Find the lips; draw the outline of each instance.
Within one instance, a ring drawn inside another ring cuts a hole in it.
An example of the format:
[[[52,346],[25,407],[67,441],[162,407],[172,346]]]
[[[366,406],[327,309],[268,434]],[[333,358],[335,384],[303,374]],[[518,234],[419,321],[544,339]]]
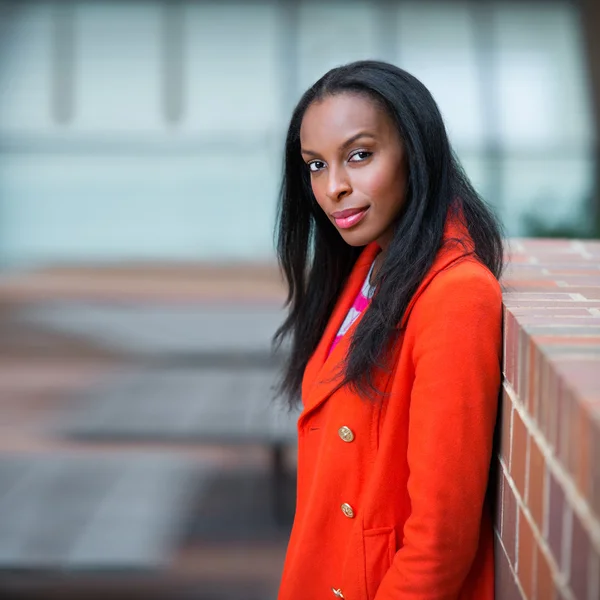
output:
[[[360,208],[351,208],[335,212],[330,215],[335,219],[342,218],[346,218],[354,215],[364,211],[368,207],[364,207]]]
[[[335,212],[331,214],[338,228],[345,229],[349,228],[355,225],[365,217],[369,207],[362,207],[360,208],[350,208]]]

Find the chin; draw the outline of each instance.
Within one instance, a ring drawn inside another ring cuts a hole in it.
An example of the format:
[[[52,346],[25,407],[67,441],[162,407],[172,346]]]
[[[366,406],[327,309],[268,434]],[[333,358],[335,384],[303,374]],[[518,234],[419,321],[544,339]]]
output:
[[[355,230],[349,230],[339,231],[342,238],[348,245],[355,247],[362,247],[367,245],[376,240],[377,236],[366,231],[361,231],[359,227]]]

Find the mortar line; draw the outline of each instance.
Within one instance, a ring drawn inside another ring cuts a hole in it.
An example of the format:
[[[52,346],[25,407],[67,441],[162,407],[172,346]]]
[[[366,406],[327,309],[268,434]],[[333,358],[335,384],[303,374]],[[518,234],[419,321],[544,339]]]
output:
[[[563,489],[568,500],[574,511],[583,523],[587,525],[590,532],[590,540],[596,551],[600,552],[600,523],[592,512],[587,501],[578,491],[571,477],[557,460],[546,439],[518,399],[515,392],[509,382],[505,381],[503,385],[513,403],[514,408],[519,414],[530,434],[537,442],[551,471]]]

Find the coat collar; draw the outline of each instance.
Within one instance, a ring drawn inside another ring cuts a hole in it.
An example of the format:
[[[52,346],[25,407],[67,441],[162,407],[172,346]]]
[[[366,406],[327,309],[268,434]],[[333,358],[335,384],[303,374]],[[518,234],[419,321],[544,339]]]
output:
[[[363,315],[359,316],[331,353],[327,355],[335,337],[362,286],[372,263],[381,248],[374,242],[367,245],[357,260],[329,321],[321,340],[306,367],[302,385],[302,400],[305,405],[299,420],[304,419],[330,397],[342,383],[343,375],[340,368],[349,349],[351,339]],[[411,312],[417,300],[436,275],[451,264],[473,252],[473,243],[463,222],[462,215],[451,211],[446,221],[443,238],[444,242],[437,254],[434,262],[413,296],[402,319],[401,328],[405,327]]]

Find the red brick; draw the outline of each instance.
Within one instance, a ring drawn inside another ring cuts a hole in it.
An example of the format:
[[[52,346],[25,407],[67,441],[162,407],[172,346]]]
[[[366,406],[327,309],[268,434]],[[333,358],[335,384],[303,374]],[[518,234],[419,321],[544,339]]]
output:
[[[563,394],[564,382],[556,377],[554,373],[550,376],[552,391],[547,407],[545,418],[545,425],[543,428],[545,439],[553,451],[558,455],[560,451],[559,445],[560,441],[559,435],[559,431],[563,424],[563,420],[562,416],[564,411],[563,406]]]
[[[563,532],[566,504],[564,491],[551,472],[549,475],[550,484],[549,495],[549,510],[547,540],[551,552],[557,565],[561,566],[562,562]]]
[[[516,364],[518,347],[517,346],[517,327],[515,318],[508,310],[505,314],[504,353],[504,375],[509,384],[514,388],[515,384]]]
[[[600,300],[600,290],[596,287],[578,287],[577,292],[584,296],[588,300]]]
[[[510,311],[517,317],[520,322],[523,317],[537,316],[535,317],[551,317],[554,315],[561,320],[564,317],[587,317],[593,314],[588,309],[594,307],[587,303],[582,303],[589,307],[576,308],[566,305],[563,307],[559,306],[551,307],[538,305],[529,301],[526,306],[511,306]],[[596,303],[599,308],[600,303]]]
[[[558,289],[557,283],[553,281],[543,280],[538,279],[532,280],[523,280],[507,278],[504,278],[503,281],[506,285],[510,286],[512,290],[527,292],[537,291],[544,292],[548,291],[550,296],[552,291]]]
[[[590,421],[591,434],[590,443],[590,457],[591,465],[593,466],[592,471],[590,487],[591,487],[590,496],[590,502],[591,508],[597,518],[600,520],[600,457],[600,423],[596,421]]]
[[[516,393],[525,405],[528,412],[532,414],[532,408],[529,399],[529,379],[530,375],[529,336],[525,329],[519,327],[518,334],[518,361],[516,383]]]
[[[547,558],[543,552],[538,549],[537,556],[537,564],[536,569],[537,573],[536,590],[536,600],[552,600],[556,597],[556,592],[552,570]]]
[[[502,414],[500,438],[500,455],[507,469],[509,468],[510,454],[510,443],[512,414],[513,408],[512,401],[505,389],[503,389],[501,399],[501,408]]]
[[[517,305],[521,306],[521,302],[527,301],[544,302],[548,304],[561,301],[568,302],[571,306],[574,302],[570,292],[549,292],[545,291],[541,292],[534,292],[528,291],[524,292],[514,291],[511,290],[503,295],[510,301],[518,301]]]
[[[554,330],[550,328],[532,327],[530,333],[533,342],[543,347],[548,346],[550,350],[560,349],[561,346],[585,349],[585,347],[590,346],[596,347],[600,342],[600,336],[595,327],[593,332],[588,329],[570,328],[560,329]]]
[[[503,489],[503,513],[502,536],[502,541],[510,562],[514,566],[516,562],[517,517],[517,500],[511,487],[506,480]]]
[[[497,475],[495,485],[495,494],[493,511],[494,523],[494,527],[500,536],[502,535],[502,526],[503,504],[503,494],[504,486],[507,485],[505,481],[505,476],[502,467],[498,462],[497,467]]]
[[[548,330],[560,333],[562,327],[569,328],[582,328],[581,334],[584,334],[589,325],[596,326],[600,326],[600,316],[593,315],[585,310],[583,314],[577,316],[569,315],[565,315],[564,312],[557,313],[553,312],[545,315],[525,315],[517,317],[520,325],[548,326]],[[514,310],[510,311],[515,314]]]
[[[507,556],[498,540],[497,536],[495,536],[495,561],[496,565],[495,582],[495,600],[520,600],[521,596]]]
[[[548,301],[543,297],[535,298],[536,294],[530,294],[518,293],[512,294],[508,293],[503,296],[504,305],[512,312],[514,310],[520,310],[528,308],[543,309],[550,311],[555,311],[570,310],[575,304],[578,310],[586,308],[600,308],[600,300],[585,300],[575,301],[568,295],[561,299]]]
[[[598,279],[598,275],[592,276],[574,272],[574,273],[564,275],[556,278],[557,282],[558,281],[564,282],[568,284],[567,288],[574,287],[596,287]]]
[[[574,394],[569,394],[568,410],[566,416],[568,420],[568,450],[566,454],[566,466],[569,473],[575,481],[580,451],[581,433],[581,407]]]
[[[539,381],[540,373],[539,369],[541,357],[537,348],[529,339],[528,341],[528,361],[527,384],[527,395],[526,402],[528,413],[535,418],[537,412],[537,408],[539,385]]]
[[[578,489],[581,494],[586,500],[590,500],[592,483],[592,471],[596,466],[591,461],[592,442],[591,438],[593,431],[589,416],[584,408],[580,405],[578,413],[577,433],[578,437],[574,438],[579,440],[576,448],[575,469],[575,482]]]
[[[534,403],[536,410],[534,417],[539,428],[543,435],[548,438],[548,427],[549,415],[554,409],[554,400],[555,396],[554,389],[554,380],[553,373],[549,365],[548,358],[544,356],[540,353],[540,359],[537,364],[538,376],[538,380],[537,391],[538,389],[537,401]]]
[[[589,598],[593,599],[596,598],[600,598],[600,554],[596,550],[592,548],[591,550],[590,565],[591,576],[589,584],[590,584],[590,588],[588,591]]]
[[[595,269],[587,268],[587,266],[572,265],[569,269],[551,269],[553,268],[547,270],[548,276],[552,277],[556,277],[557,279],[561,279],[560,275],[571,275],[575,273],[583,275],[595,275],[597,280],[599,273],[597,268]]]
[[[512,265],[505,270],[504,281],[516,281],[520,283],[521,281],[530,279],[533,280],[539,280],[543,278],[542,269],[533,265],[528,264],[526,265],[516,264],[518,265]]]
[[[558,415],[557,424],[557,432],[556,455],[559,461],[566,470],[569,471],[569,456],[571,452],[571,407],[573,400],[570,391],[562,383],[559,387]]]
[[[545,459],[536,441],[530,436],[529,459],[529,464],[528,471],[529,475],[528,484],[528,494],[526,502],[538,530],[542,532],[543,528],[545,509],[544,503],[547,466]]]
[[[569,583],[570,587],[574,594],[576,600],[588,600],[589,570],[590,554],[591,550],[590,541],[586,529],[577,516],[573,515],[571,546],[570,572]]]
[[[597,356],[590,356],[586,360],[583,357],[576,360],[571,359],[561,360],[559,357],[553,358],[553,368],[571,389],[577,390],[577,397],[585,396],[584,391],[593,391],[598,390],[599,386],[598,369],[599,364]],[[580,345],[580,351],[584,353],[589,344],[586,344],[584,349]]]
[[[515,410],[513,416],[512,442],[510,466],[510,474],[522,498],[525,498],[525,480],[526,472],[527,444],[528,432],[517,410]]]
[[[533,598],[534,582],[535,553],[537,549],[534,540],[533,534],[530,523],[523,512],[519,509],[519,517],[518,562],[517,575],[527,599],[531,600]]]
[[[539,257],[540,264],[545,265],[553,265],[562,264],[569,265],[573,263],[586,263],[585,259],[581,255],[577,254],[557,254],[554,253],[550,254],[545,254]]]

